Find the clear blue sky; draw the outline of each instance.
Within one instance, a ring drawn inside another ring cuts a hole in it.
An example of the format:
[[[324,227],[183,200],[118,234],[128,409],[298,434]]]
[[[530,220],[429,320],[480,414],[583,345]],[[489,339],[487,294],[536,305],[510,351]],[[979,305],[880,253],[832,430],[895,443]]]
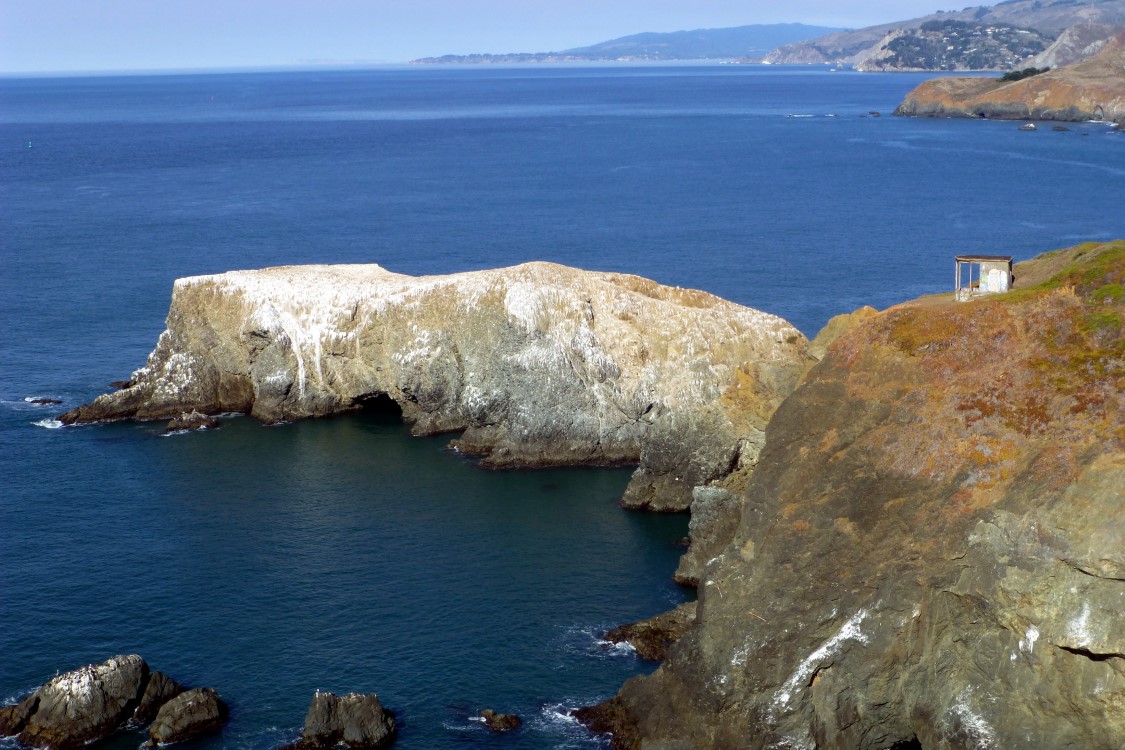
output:
[[[911,18],[943,8],[936,0],[791,0],[779,3],[757,0],[319,0],[0,0],[0,72],[127,70],[290,65],[311,61],[396,62],[445,53],[548,51],[586,45],[633,33],[785,22],[857,27]]]

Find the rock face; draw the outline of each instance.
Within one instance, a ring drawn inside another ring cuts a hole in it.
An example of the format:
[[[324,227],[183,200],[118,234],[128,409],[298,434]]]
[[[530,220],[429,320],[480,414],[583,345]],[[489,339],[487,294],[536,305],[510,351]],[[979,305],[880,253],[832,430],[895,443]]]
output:
[[[394,740],[396,728],[393,714],[385,709],[375,694],[352,693],[341,697],[319,691],[315,694],[305,719],[301,740],[288,747],[294,750],[323,750],[340,745],[357,749],[373,749],[387,746]]]
[[[694,486],[718,479],[755,462],[769,416],[793,386],[807,362],[805,337],[783,320],[697,291],[666,287],[632,275],[586,272],[544,262],[510,268],[437,277],[407,277],[371,265],[285,267],[182,279],[175,283],[167,325],[145,367],[133,373],[128,386],[61,416],[65,423],[120,419],[165,419],[185,413],[245,412],[267,422],[329,415],[358,408],[369,398],[390,398],[417,434],[464,431],[455,445],[493,467],[641,463],[626,496],[627,505],[665,510],[686,510]]]
[[[198,688],[180,693],[162,705],[149,729],[149,746],[179,742],[218,731],[225,722],[228,715],[227,707],[212,688]]]
[[[927,81],[915,88],[895,111],[898,115],[1066,121],[1102,120],[1125,123],[1125,32],[1108,42],[1099,53],[1089,60],[1014,82],[977,78],[944,78]]]
[[[737,510],[730,540],[701,576],[697,620],[655,673],[628,681],[615,699],[579,714],[592,727],[613,732],[616,747],[877,749],[893,747],[1111,750],[1125,746],[1125,363],[1125,241],[1063,250],[1016,268],[1016,291],[964,304],[926,300],[877,314],[843,331],[772,418],[763,455]]]

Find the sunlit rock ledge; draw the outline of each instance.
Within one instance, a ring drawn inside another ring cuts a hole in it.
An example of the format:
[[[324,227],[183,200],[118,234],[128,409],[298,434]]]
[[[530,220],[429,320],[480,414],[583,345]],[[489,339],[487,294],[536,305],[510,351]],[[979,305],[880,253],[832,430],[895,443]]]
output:
[[[193,410],[206,414],[243,411],[267,423],[352,411],[373,400],[392,399],[416,434],[463,432],[454,445],[492,467],[594,464],[640,464],[624,498],[627,505],[665,510],[687,509],[693,486],[744,476],[756,461],[769,417],[795,384],[808,361],[806,337],[782,319],[698,291],[669,287],[632,275],[583,271],[546,262],[442,276],[414,277],[392,273],[376,265],[290,266],[185,278],[175,282],[167,324],[145,366],[133,373],[126,387],[62,415],[66,424],[121,419],[167,419]]]

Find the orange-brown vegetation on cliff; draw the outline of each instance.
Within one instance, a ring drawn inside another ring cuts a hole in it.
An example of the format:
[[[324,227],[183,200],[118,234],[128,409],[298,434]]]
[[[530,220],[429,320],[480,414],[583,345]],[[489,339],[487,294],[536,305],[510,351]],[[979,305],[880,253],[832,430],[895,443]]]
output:
[[[913,90],[896,110],[896,114],[929,116],[1078,121],[1093,119],[1121,122],[1125,121],[1125,32],[1122,32],[1091,59],[1014,82],[1006,82],[991,78],[940,78],[926,81]]]
[[[1007,295],[933,308],[906,304],[885,312],[883,318],[836,343],[832,352],[847,366],[846,388],[850,398],[869,399],[895,405],[891,424],[926,424],[908,441],[886,442],[883,430],[869,434],[880,469],[938,481],[963,476],[957,497],[964,499],[1002,484],[1034,462],[1038,452],[1026,450],[1027,444],[1048,436],[1062,465],[1075,465],[1074,455],[1108,439],[1116,450],[1125,450],[1125,423],[1120,412],[1125,385],[1125,242],[1085,245],[1051,254],[1017,269],[1017,289]],[[917,358],[917,364],[904,367],[908,381],[886,376],[902,358]]]

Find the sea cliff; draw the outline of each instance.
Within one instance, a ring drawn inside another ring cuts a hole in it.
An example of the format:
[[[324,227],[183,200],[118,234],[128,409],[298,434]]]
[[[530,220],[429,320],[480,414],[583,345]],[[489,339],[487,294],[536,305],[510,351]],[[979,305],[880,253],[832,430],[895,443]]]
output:
[[[125,387],[62,415],[67,424],[120,419],[170,419],[197,412],[203,416],[242,411],[266,422],[325,416],[362,408],[365,404],[394,402],[417,434],[461,432],[454,446],[497,468],[590,464],[640,464],[623,500],[628,506],[667,510],[687,510],[696,485],[740,483],[756,462],[768,420],[810,361],[805,337],[784,320],[698,291],[668,287],[631,275],[582,271],[549,263],[532,263],[510,268],[442,276],[414,277],[391,273],[376,265],[282,267],[176,280],[166,326],[145,366],[134,372]]]
[[[897,115],[1063,121],[1100,120],[1125,124],[1125,32],[1106,44],[1098,54],[1088,60],[1017,81],[980,78],[940,78],[926,81],[910,92],[895,111]]]
[[[1082,245],[1016,266],[1017,288],[1010,293],[957,304],[950,294],[836,320],[820,360],[773,416],[756,472],[720,527],[726,541],[702,571],[696,619],[653,674],[630,679],[614,699],[579,714],[590,727],[612,733],[617,748],[839,748],[969,748],[1113,750],[1125,742],[1125,242]]]

